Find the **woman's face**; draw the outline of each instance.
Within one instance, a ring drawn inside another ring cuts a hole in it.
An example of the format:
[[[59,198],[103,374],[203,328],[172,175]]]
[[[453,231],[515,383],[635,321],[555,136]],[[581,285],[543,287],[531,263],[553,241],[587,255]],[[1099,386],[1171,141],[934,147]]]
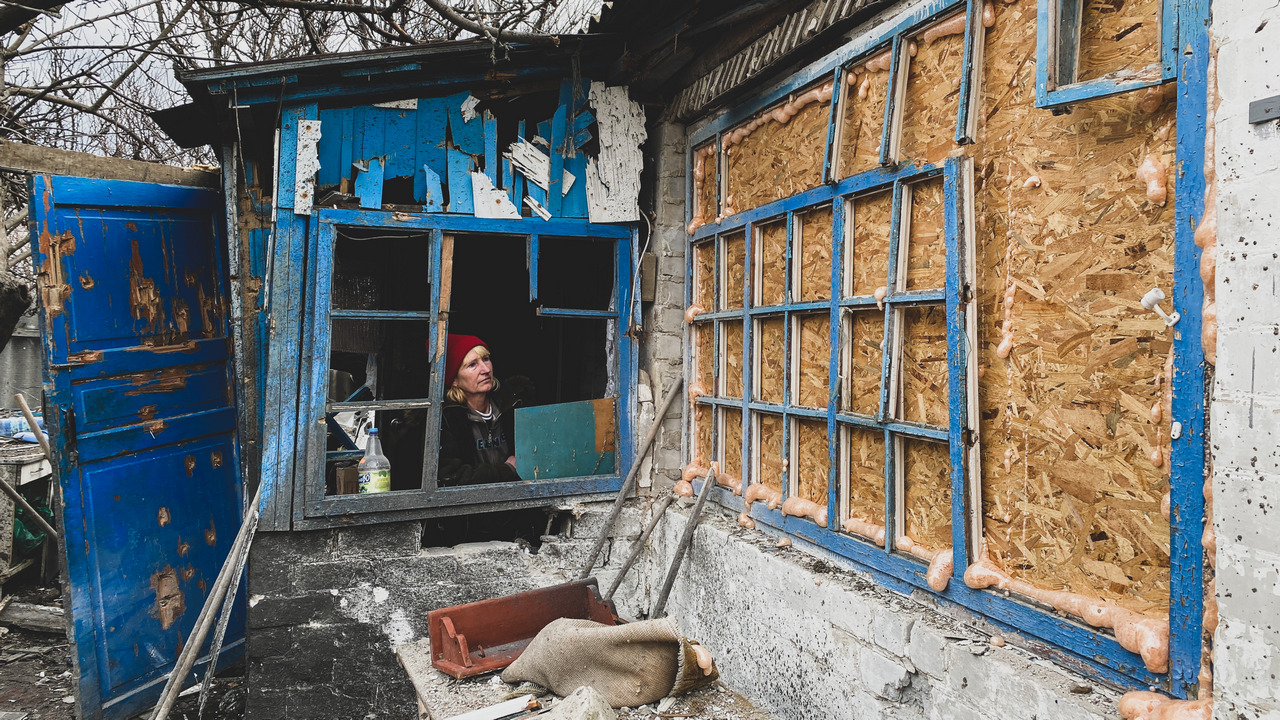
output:
[[[490,355],[486,348],[478,346],[469,351],[463,359],[455,378],[454,385],[467,394],[486,393],[490,392],[494,386],[493,367]]]

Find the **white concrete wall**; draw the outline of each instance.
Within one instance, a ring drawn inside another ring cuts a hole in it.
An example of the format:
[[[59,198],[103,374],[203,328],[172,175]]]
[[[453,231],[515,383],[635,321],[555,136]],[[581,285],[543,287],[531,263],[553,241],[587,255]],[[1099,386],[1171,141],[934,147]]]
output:
[[[713,653],[724,683],[782,720],[840,719],[951,720],[1094,720],[1114,717],[1119,694],[1008,644],[996,648],[978,627],[941,613],[925,598],[907,597],[885,589],[861,574],[793,548],[779,549],[760,531],[740,529],[724,510],[709,504],[668,604],[668,614],[679,621],[683,633],[702,643]],[[672,508],[654,533],[642,580],[624,585],[626,608],[646,607],[660,585],[685,524],[686,512]]]
[[[1218,89],[1222,100],[1216,115],[1217,214],[1219,223],[1216,289],[1219,322],[1218,361],[1210,411],[1220,623],[1214,638],[1215,718],[1280,718],[1280,507],[1280,278],[1280,128],[1275,121],[1254,125],[1248,122],[1249,102],[1280,95],[1280,4],[1272,0],[1214,0],[1212,34],[1218,46]]]

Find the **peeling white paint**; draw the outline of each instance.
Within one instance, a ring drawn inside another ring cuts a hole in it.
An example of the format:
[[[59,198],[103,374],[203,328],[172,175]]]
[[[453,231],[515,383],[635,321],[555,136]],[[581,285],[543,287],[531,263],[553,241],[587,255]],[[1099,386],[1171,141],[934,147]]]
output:
[[[477,117],[477,107],[479,103],[478,99],[472,95],[468,94],[467,98],[461,103],[460,109],[464,121],[469,123]]]
[[[295,164],[294,211],[296,215],[309,215],[312,209],[314,200],[315,177],[320,167],[318,152],[318,143],[321,137],[321,122],[317,120],[304,120],[299,124]]]
[[[417,99],[402,100],[376,103],[372,104],[375,107],[391,109],[412,110],[416,110],[418,103]]]
[[[484,172],[471,172],[471,178],[474,202],[474,216],[481,218],[522,219],[519,210],[504,191],[496,189],[492,181]]]
[[[590,222],[627,222],[640,220],[638,201],[643,156],[641,147],[647,137],[644,108],[638,103],[632,101],[625,86],[607,87],[602,82],[593,82],[589,92],[589,101],[595,112],[598,126],[599,156],[588,160],[586,186]]]

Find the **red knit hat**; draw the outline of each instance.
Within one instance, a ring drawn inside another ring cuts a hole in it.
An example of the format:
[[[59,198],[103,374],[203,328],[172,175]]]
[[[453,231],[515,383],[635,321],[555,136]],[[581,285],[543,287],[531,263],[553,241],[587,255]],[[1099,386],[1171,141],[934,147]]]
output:
[[[447,339],[445,373],[445,389],[451,387],[463,360],[470,351],[476,347],[488,347],[480,338],[474,336],[450,334]]]

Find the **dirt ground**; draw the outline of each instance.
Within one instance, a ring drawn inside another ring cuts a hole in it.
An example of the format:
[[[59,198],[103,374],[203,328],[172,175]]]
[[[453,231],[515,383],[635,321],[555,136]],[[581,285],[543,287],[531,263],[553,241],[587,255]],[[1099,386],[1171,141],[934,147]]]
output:
[[[0,624],[0,720],[75,720],[74,701],[74,684],[70,645],[64,634],[41,632]],[[206,720],[242,720],[244,715],[244,692],[242,679],[235,668],[214,680],[203,716]],[[57,587],[23,586],[19,575],[18,582],[6,581],[5,592],[14,594],[14,602],[61,606],[60,591]],[[175,720],[198,720],[198,694],[193,692],[178,699],[169,717]]]

